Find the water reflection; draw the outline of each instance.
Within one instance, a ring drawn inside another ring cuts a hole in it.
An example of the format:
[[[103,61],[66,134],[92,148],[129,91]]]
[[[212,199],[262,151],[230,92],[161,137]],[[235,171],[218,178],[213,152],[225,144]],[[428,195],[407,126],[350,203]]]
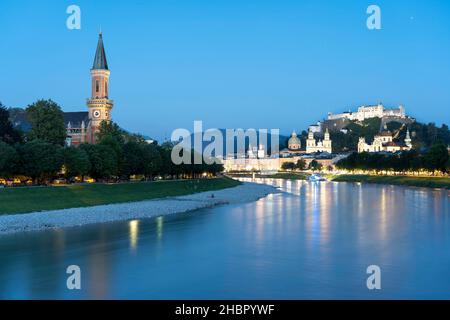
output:
[[[377,264],[383,269],[383,291],[375,298],[450,298],[450,283],[441,280],[450,277],[450,232],[449,193],[444,191],[385,186],[338,183],[316,183],[266,179],[257,181],[279,187],[285,193],[271,195],[254,203],[218,207],[187,214],[108,224],[0,237],[0,298],[29,298],[102,299],[106,298],[223,299],[373,298],[365,287],[365,270],[368,265]],[[80,265],[84,279],[81,292],[67,291],[65,269],[72,264]]]
[[[137,245],[138,241],[139,229],[139,220],[131,220],[133,221],[129,221],[129,228],[130,242],[130,246],[132,250],[136,250]]]
[[[156,218],[157,232],[157,236],[158,240],[161,240],[163,235],[164,217],[162,216]]]

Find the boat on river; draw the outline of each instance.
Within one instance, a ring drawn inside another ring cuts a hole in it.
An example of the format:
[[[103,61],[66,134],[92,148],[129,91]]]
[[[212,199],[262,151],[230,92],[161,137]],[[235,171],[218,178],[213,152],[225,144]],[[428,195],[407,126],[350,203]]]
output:
[[[312,175],[308,177],[308,181],[313,182],[327,181],[327,179],[319,174],[312,174]]]

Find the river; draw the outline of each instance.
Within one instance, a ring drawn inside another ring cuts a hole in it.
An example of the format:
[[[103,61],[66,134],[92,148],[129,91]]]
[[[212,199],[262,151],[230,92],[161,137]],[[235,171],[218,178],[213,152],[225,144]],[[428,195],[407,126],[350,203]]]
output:
[[[190,213],[149,219],[85,226],[65,229],[0,236],[0,298],[5,299],[450,299],[450,191],[393,186],[327,182],[317,183],[298,181],[264,179],[257,182],[276,185],[285,193],[272,195],[253,203],[222,206]],[[77,264],[81,270],[81,290],[68,290],[66,284],[66,267]],[[367,269],[371,265],[379,266],[381,271],[381,290],[369,290],[366,285]]]

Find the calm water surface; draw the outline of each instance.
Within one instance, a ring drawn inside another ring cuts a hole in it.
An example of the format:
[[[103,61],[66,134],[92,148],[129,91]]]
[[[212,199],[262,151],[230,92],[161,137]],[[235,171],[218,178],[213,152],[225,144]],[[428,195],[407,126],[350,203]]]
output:
[[[281,187],[286,193],[269,196],[254,203],[218,207],[184,215],[80,227],[67,229],[4,236],[0,236],[0,299],[80,299],[120,299],[343,299],[348,298],[371,299],[391,298],[450,299],[450,191],[387,186],[338,183],[312,183],[300,181],[258,180]],[[369,291],[366,286],[366,267],[376,264],[382,268],[382,290],[377,292]],[[66,287],[66,268],[70,265],[80,265],[82,272],[82,291],[69,291]]]

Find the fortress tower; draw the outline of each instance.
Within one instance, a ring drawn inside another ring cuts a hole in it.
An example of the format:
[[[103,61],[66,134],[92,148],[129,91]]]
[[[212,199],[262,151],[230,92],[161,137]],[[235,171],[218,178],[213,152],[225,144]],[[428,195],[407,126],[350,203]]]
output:
[[[87,100],[87,105],[89,109],[90,132],[87,138],[89,142],[94,143],[102,121],[111,122],[111,111],[113,107],[113,101],[109,99],[109,82],[110,72],[109,70],[104,47],[102,33],[100,33],[99,36],[98,43],[94,60],[93,66],[91,70],[92,86],[92,91],[91,98]]]

